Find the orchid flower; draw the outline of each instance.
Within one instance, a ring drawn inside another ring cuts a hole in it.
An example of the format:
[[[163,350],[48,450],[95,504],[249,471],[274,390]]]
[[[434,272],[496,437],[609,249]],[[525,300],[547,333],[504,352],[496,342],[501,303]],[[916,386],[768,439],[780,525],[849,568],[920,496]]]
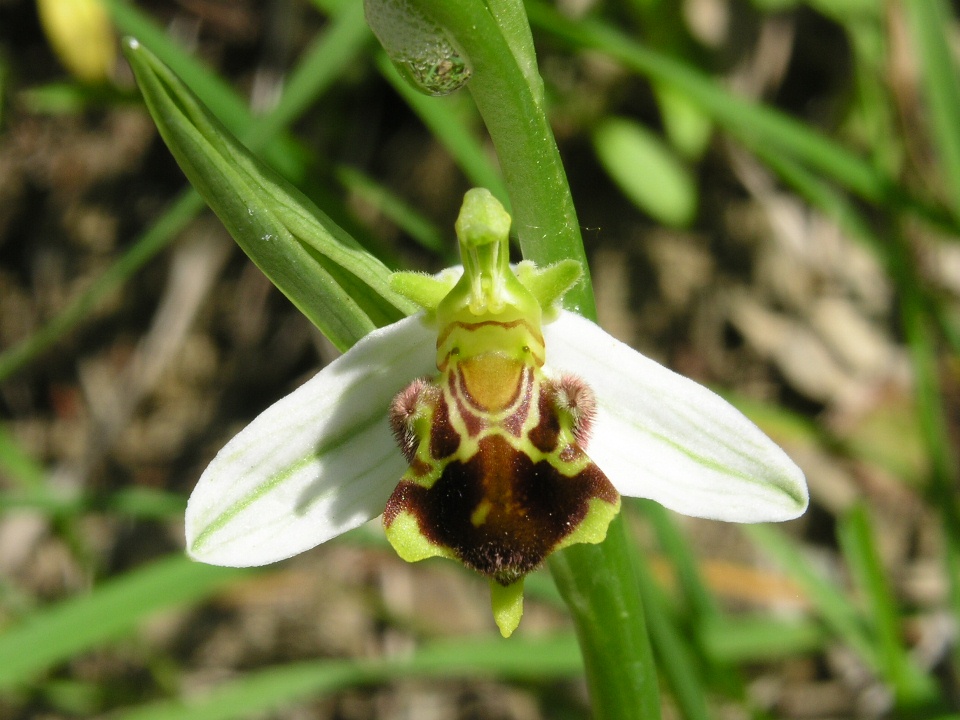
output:
[[[399,555],[410,562],[434,556],[456,559],[489,579],[494,617],[505,638],[517,627],[522,613],[522,580],[554,551],[575,543],[600,543],[620,507],[620,495],[649,498],[686,515],[738,522],[783,521],[801,515],[809,501],[803,474],[788,456],[735,408],[709,390],[639,354],[591,322],[558,307],[564,293],[578,281],[582,270],[574,260],[539,269],[529,262],[509,265],[509,216],[487,190],[469,191],[456,226],[463,267],[433,276],[397,272],[391,286],[424,310],[371,333],[298,389],[263,412],[222,449],[202,475],[185,513],[187,549],[192,558],[215,565],[252,566],[275,562],[307,550],[383,514],[385,534]]]

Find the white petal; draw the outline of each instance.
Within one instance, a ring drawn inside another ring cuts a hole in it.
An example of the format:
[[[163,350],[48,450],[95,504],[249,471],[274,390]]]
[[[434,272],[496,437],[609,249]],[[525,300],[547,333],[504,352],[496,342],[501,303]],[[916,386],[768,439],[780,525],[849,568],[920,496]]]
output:
[[[645,357],[612,337],[593,323],[564,310],[558,320],[544,327],[548,368],[581,376],[591,387],[597,396],[598,412],[586,451],[623,495],[650,498],[677,512],[694,516],[738,522],[782,521],[799,516],[807,507],[808,497],[804,474],[781,449],[741,413],[715,393]]]
[[[221,450],[203,474],[188,503],[186,515],[187,548],[191,556],[206,563],[229,566],[253,566],[273,562],[307,550],[382,513],[387,500],[405,470],[405,462],[392,437],[387,415],[391,398],[417,376],[435,374],[435,331],[418,314],[370,334],[304,385],[263,412]]]

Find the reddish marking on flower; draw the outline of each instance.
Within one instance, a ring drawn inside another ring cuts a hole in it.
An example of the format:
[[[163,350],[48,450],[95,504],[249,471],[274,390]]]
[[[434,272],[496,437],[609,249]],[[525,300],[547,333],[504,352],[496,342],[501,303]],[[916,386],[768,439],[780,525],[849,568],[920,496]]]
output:
[[[597,466],[590,463],[573,477],[566,476],[546,459],[534,463],[527,454],[512,447],[502,435],[489,435],[480,441],[478,452],[466,462],[452,460],[444,468],[439,479],[428,489],[407,480],[400,483],[389,500],[383,521],[388,528],[402,510],[409,511],[417,520],[421,533],[433,544],[450,549],[465,565],[507,586],[538,567],[552,550],[581,523],[588,511],[590,498],[599,498],[610,503],[617,502],[618,493]]]
[[[430,453],[433,458],[439,460],[446,458],[454,454],[460,446],[461,438],[450,421],[448,404],[446,399],[438,388],[438,393],[430,436]]]

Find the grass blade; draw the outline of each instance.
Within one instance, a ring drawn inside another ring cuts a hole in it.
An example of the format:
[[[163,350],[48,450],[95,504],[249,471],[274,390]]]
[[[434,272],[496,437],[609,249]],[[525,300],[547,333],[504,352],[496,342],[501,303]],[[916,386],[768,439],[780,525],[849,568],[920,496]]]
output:
[[[121,32],[148,39],[161,58],[186,76],[201,98],[224,118],[240,137],[248,140],[252,148],[269,147],[266,157],[291,179],[304,175],[305,167],[293,142],[287,139],[277,146],[268,144],[282,129],[275,116],[288,122],[328,89],[339,69],[353,61],[367,39],[365,26],[348,7],[336,16],[330,28],[306,53],[304,61],[291,74],[289,85],[295,94],[289,99],[282,97],[276,108],[262,118],[254,118],[248,107],[233,90],[214,73],[188,55],[145,15],[123,0],[106,0],[113,20]],[[0,354],[0,382],[14,374],[80,323],[101,298],[128,279],[167,245],[204,208],[204,202],[192,189],[183,192],[151,227],[135,239],[130,247],[107,271],[57,315],[32,335]]]
[[[678,527],[670,511],[652,500],[640,500],[636,503],[645,518],[652,526],[660,546],[669,559],[676,573],[685,606],[683,609],[691,616],[694,623],[706,621],[718,615],[719,611],[716,601],[703,581],[696,559],[688,543]]]
[[[45,477],[45,472],[42,466],[26,453],[21,448],[14,437],[5,426],[0,425],[0,473],[21,491],[36,491],[42,488]]]
[[[765,148],[788,154],[828,178],[871,202],[910,209],[936,224],[956,231],[958,223],[953,217],[945,217],[941,210],[911,196],[890,177],[876,169],[872,164],[799,121],[779,111],[743,99],[724,89],[710,78],[686,65],[644,46],[605,23],[588,18],[572,21],[541,2],[530,0],[527,5],[531,23],[578,48],[598,50],[621,62],[627,67],[655,82],[671,86],[692,100],[726,131],[752,150]]]
[[[336,168],[336,176],[342,185],[374,207],[423,247],[448,260],[451,265],[457,262],[454,244],[440,232],[436,225],[418,211],[406,203],[389,189],[364,173],[352,167],[344,165]]]
[[[84,513],[103,512],[119,516],[144,519],[164,519],[183,514],[187,502],[181,495],[142,487],[129,487],[106,493],[60,494],[54,487],[37,487],[29,490],[0,493],[0,513],[20,509],[37,510],[51,517],[71,518]]]
[[[313,104],[321,92],[330,86],[354,64],[372,42],[372,35],[364,20],[362,3],[350,2],[340,9],[327,29],[317,37],[303,53],[295,69],[285,81],[283,94],[277,104],[268,114],[258,121],[249,136],[242,136],[254,147],[264,146],[274,136],[282,136],[285,128]]]
[[[953,53],[948,43],[949,37],[948,33],[955,20],[948,4],[943,0],[913,0],[903,5],[910,18],[915,50],[919,57],[922,70],[924,90],[929,108],[929,121],[937,150],[934,157],[940,160],[954,214],[960,217],[960,82]]]
[[[768,524],[742,525],[743,530],[761,550],[776,559],[789,574],[804,590],[832,631],[846,642],[874,672],[880,674],[881,666],[872,638],[867,631],[857,610],[841,591],[815,571],[783,532]]]
[[[583,670],[576,639],[571,634],[553,638],[532,640],[517,637],[506,643],[501,639],[460,640],[435,644],[421,649],[408,658],[371,661],[331,660],[300,663],[247,674],[237,681],[222,684],[202,698],[161,702],[111,714],[109,720],[230,720],[264,713],[307,698],[332,693],[346,688],[383,682],[404,677],[450,677],[486,675],[528,680],[575,675]]]
[[[820,623],[805,620],[789,621],[773,619],[768,617],[719,617],[706,622],[700,630],[705,651],[713,661],[725,663],[753,663],[785,658],[822,649],[827,639],[827,633]]]
[[[638,569],[636,575],[639,585],[653,648],[658,661],[658,667],[670,688],[683,717],[687,720],[707,720],[709,716],[705,700],[706,694],[695,659],[695,654],[681,633],[667,609],[666,602],[661,590],[654,581],[650,567],[642,553],[637,553],[635,560]]]
[[[191,190],[184,190],[172,203],[160,218],[146,231],[137,237],[129,249],[120,256],[93,284],[74,299],[58,314],[34,333],[9,349],[0,354],[0,382],[8,378],[50,347],[85,318],[96,304],[108,293],[123,283],[168,245],[171,239],[181,232],[204,206],[203,201],[197,193]]]
[[[70,599],[32,613],[17,625],[0,633],[0,689],[9,688],[30,679],[55,664],[130,631],[142,620],[160,610],[195,601],[210,595],[226,583],[242,576],[243,571],[196,564],[179,554],[155,562],[95,588],[89,595]]]
[[[875,543],[875,535],[864,505],[857,505],[842,520],[839,527],[839,538],[845,557],[862,595],[868,603],[868,614],[875,634],[879,661],[882,675],[895,693],[899,704],[909,706],[930,702],[935,696],[935,689],[930,679],[913,664],[902,643],[902,631],[899,611],[884,573]]]

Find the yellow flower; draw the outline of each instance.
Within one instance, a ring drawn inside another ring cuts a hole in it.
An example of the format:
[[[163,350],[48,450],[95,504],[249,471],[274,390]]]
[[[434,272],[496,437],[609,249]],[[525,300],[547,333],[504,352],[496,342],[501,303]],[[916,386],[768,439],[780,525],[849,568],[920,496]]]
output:
[[[99,0],[37,0],[38,11],[42,25],[49,41],[63,65],[76,77],[84,82],[92,84],[104,83],[108,80],[116,63],[117,47],[112,25],[106,10]]]

